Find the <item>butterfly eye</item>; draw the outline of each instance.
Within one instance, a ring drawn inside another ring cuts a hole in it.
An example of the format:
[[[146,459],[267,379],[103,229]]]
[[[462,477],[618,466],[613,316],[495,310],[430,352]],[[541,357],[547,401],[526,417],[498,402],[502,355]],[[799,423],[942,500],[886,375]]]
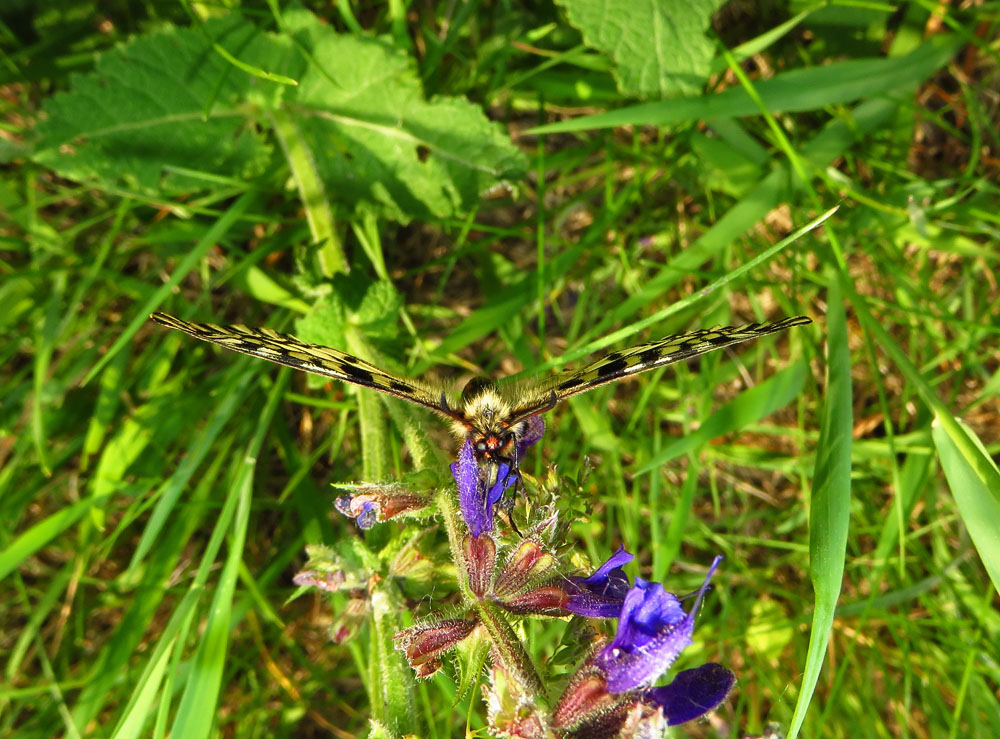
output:
[[[481,441],[476,443],[476,450],[480,452],[485,452],[487,448],[486,444]]]

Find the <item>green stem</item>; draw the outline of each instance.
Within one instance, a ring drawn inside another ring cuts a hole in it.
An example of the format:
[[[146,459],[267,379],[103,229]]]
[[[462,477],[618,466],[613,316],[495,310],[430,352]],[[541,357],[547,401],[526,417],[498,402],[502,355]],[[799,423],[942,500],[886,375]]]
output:
[[[389,580],[385,580],[371,589],[372,625],[372,657],[370,661],[371,711],[374,718],[397,734],[412,734],[419,729],[415,699],[415,686],[412,671],[402,656],[394,647],[393,637],[399,630],[399,615],[405,609],[398,588]]]
[[[468,579],[469,565],[462,542],[468,530],[462,519],[454,500],[454,490],[450,487],[437,490],[436,502],[445,524],[460,589],[466,603],[473,607],[490,637],[492,656],[520,687],[526,699],[534,703],[548,702],[541,680],[528,654],[501,609],[489,602],[476,597],[469,588]]]
[[[301,131],[289,113],[282,109],[274,109],[270,114],[274,130],[283,150],[300,194],[313,242],[319,247],[317,254],[320,271],[326,278],[336,273],[349,271],[340,240],[335,229],[335,220],[313,153],[309,148]]]
[[[481,622],[489,634],[491,643],[491,655],[515,681],[522,692],[524,699],[530,704],[537,706],[542,703],[548,703],[542,682],[528,654],[501,609],[486,601],[476,601],[476,610]]]

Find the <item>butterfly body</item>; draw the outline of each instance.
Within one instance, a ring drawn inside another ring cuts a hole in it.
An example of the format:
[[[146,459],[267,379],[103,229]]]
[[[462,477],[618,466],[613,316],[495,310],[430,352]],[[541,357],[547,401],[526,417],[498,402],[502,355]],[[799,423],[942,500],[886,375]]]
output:
[[[517,424],[511,424],[507,422],[511,415],[512,406],[508,399],[504,398],[494,384],[481,378],[472,378],[463,390],[460,408],[461,419],[452,420],[452,431],[459,439],[470,438],[478,455],[490,457],[501,453],[513,444],[518,434]]]
[[[539,416],[565,398],[649,370],[809,322],[809,317],[795,317],[769,323],[753,323],[742,326],[705,329],[667,337],[606,355],[577,371],[562,372],[546,380],[500,385],[488,379],[474,378],[467,383],[454,407],[449,403],[447,393],[434,384],[389,373],[361,359],[332,348],[308,343],[270,329],[255,329],[240,325],[224,326],[207,323],[191,323],[163,313],[155,313],[150,316],[156,322],[225,348],[378,391],[425,407],[449,420],[454,434],[461,440],[470,439],[479,462],[487,467],[504,461],[516,469],[520,450],[537,440],[545,427]]]

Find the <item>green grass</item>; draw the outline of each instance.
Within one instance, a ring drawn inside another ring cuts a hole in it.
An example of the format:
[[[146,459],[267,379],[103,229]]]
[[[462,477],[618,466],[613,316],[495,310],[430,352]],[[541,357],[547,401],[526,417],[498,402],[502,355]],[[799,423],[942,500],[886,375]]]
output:
[[[353,47],[335,82],[412,59],[414,87],[378,87],[411,126],[451,123],[447,134],[427,134],[406,166],[380,168],[391,147],[316,114],[323,89],[303,59],[337,59],[338,48],[305,23],[291,54],[292,21],[266,4],[246,3],[241,11],[269,40],[204,23],[203,6],[120,4],[96,21],[84,3],[0,10],[0,155],[0,521],[0,736],[363,736],[370,717],[399,716],[412,686],[381,674],[394,627],[457,608],[448,572],[413,574],[373,615],[350,623],[348,595],[292,597],[308,544],[388,556],[407,526],[391,521],[360,538],[354,523],[333,511],[334,483],[399,477],[420,466],[442,470],[457,448],[442,425],[405,407],[201,344],[146,320],[158,308],[186,318],[305,331],[404,372],[454,379],[570,367],[593,352],[696,328],[807,314],[814,324],[574,398],[547,416],[548,433],[524,463],[541,488],[557,470],[568,564],[596,565],[623,543],[638,556],[627,571],[690,593],[715,555],[725,555],[681,668],[718,660],[738,673],[738,687],[710,721],[678,727],[675,736],[744,736],[775,722],[788,737],[1000,737],[998,641],[1000,377],[998,62],[996,9],[947,13],[938,33],[924,40],[932,5],[810,7],[795,21],[780,7],[726,7],[716,15],[712,77],[684,102],[639,99],[616,90],[613,59],[587,45],[559,7],[488,4],[336,5],[323,29],[383,34],[384,47]],[[87,104],[60,95],[96,69],[93,53],[174,24],[218,34],[225,56],[177,52],[176,67],[117,66],[127,95],[107,115],[185,106],[183,64],[219,70],[177,128],[166,153],[125,148],[157,142],[87,127]],[[426,737],[487,736],[480,688],[458,683],[451,667],[415,687],[409,730]],[[562,677],[573,668],[568,621],[525,620],[526,642],[536,663]],[[225,126],[224,104],[241,117],[229,133],[198,137],[199,126]],[[549,500],[540,490],[515,508],[518,521]],[[442,529],[428,533],[427,552],[445,551]],[[334,621],[354,634],[341,645],[327,635]],[[838,205],[820,228],[794,233]],[[514,186],[483,194],[500,177]]]

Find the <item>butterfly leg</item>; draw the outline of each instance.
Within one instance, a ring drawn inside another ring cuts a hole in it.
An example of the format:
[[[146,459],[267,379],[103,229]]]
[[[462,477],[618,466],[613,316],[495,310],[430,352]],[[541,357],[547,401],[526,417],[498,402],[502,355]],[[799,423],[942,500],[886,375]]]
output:
[[[512,474],[515,477],[512,488],[509,493],[505,492],[499,504],[506,514],[511,528],[519,537],[524,538],[524,536],[517,527],[513,513],[514,505],[516,504],[517,496],[523,485],[519,467],[519,461],[515,448],[513,457],[500,460],[508,465],[507,474],[503,482],[505,487]]]

